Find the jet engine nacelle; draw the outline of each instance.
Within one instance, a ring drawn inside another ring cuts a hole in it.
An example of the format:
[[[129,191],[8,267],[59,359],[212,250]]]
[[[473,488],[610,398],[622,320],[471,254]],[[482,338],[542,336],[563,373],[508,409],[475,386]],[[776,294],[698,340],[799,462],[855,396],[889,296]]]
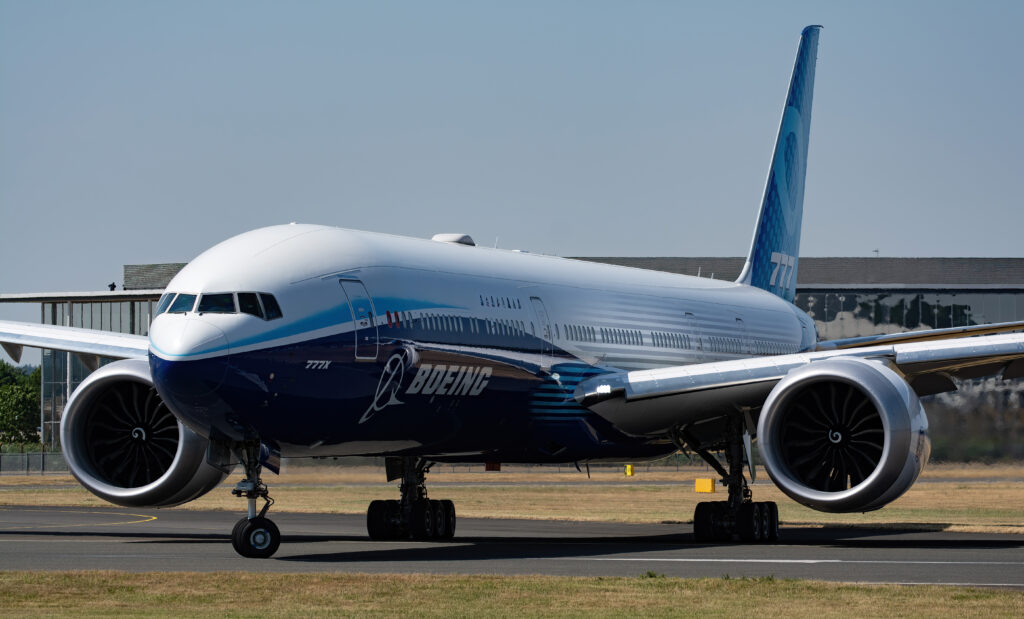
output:
[[[903,378],[883,363],[856,358],[843,358],[815,362],[790,372],[773,389],[762,408],[758,428],[759,450],[766,470],[778,487],[792,499],[816,510],[830,512],[862,512],[880,508],[899,497],[913,484],[927,462],[930,452],[927,417],[917,395]]]
[[[123,506],[140,507],[167,507],[181,504],[203,495],[222,481],[227,474],[206,463],[207,441],[183,425],[166,406],[154,387],[147,360],[132,359],[114,362],[92,373],[75,391],[65,407],[61,423],[61,438],[65,460],[76,479],[92,493],[107,501]]]

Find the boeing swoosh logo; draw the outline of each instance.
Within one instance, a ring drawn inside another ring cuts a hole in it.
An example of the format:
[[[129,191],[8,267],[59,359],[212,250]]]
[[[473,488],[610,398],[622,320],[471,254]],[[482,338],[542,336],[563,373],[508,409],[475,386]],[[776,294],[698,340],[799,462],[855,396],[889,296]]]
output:
[[[411,365],[411,352],[407,349],[400,349],[391,356],[386,363],[378,384],[374,398],[358,423],[362,424],[371,418],[378,412],[389,406],[404,404],[396,397],[404,379],[406,365]]]

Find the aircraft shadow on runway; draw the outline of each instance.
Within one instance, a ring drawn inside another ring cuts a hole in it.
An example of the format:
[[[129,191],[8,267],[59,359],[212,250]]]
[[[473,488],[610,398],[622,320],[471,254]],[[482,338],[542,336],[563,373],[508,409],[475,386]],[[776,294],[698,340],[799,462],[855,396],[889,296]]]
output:
[[[294,555],[281,554],[279,560],[302,562],[351,562],[436,561],[463,561],[527,558],[555,558],[659,551],[670,548],[718,548],[725,544],[696,543],[690,533],[661,535],[611,537],[607,536],[560,539],[548,537],[458,537],[447,543],[422,542],[422,546],[393,547],[394,542],[380,542],[389,546],[379,549]],[[987,538],[923,539],[917,537],[921,530],[796,528],[783,530],[779,543],[791,546],[814,546],[844,548],[931,548],[992,550],[1024,547],[1024,540]],[[282,549],[286,543],[332,541],[366,541],[366,538],[346,538],[311,536],[283,536]]]
[[[284,534],[278,560],[301,562],[322,562],[461,561],[547,557],[555,558],[657,551],[672,548],[716,548],[723,544],[699,544],[694,541],[688,525],[681,525],[664,533],[626,532],[620,534],[578,535],[585,532],[577,529],[572,537],[559,537],[558,525],[571,527],[573,523],[548,523],[532,521],[482,521],[487,527],[506,526],[511,530],[528,531],[532,525],[545,530],[543,534],[525,536],[492,534],[457,536],[450,542],[421,542],[405,541],[370,543],[365,535],[301,534]],[[879,548],[1012,549],[1024,547],[1024,536],[944,533],[934,524],[906,524],[899,527],[782,527],[780,543],[789,546],[812,546],[842,548]],[[0,529],[0,540],[14,536],[103,538],[135,544],[227,544],[227,525],[224,533],[189,532],[187,522],[180,520],[174,525],[177,530],[147,531],[144,527],[134,526],[127,530],[103,527],[91,530],[58,527],[41,529],[32,527]],[[333,543],[338,542],[362,543],[358,549],[292,555],[288,551],[289,545],[298,550],[309,550],[308,544]],[[359,518],[349,517],[352,522],[338,523],[340,530],[351,532]],[[323,530],[326,526],[318,521],[315,528]],[[474,522],[469,528],[481,528],[480,523]],[[288,515],[305,519],[312,515]]]

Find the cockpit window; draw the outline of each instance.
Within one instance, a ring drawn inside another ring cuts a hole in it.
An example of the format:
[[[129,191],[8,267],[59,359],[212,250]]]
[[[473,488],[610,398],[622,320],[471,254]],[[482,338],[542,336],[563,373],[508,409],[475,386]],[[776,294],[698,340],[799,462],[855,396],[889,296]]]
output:
[[[197,311],[200,313],[236,313],[234,298],[233,293],[216,293],[210,294],[208,293],[201,296]]]
[[[154,315],[158,315],[164,313],[174,299],[177,293],[166,293],[161,296]]]
[[[263,319],[263,313],[256,293],[246,292],[244,293],[238,293],[238,299],[239,311],[243,313],[249,314]]]
[[[276,300],[273,295],[266,293],[258,293],[262,302],[265,313],[265,320],[272,320],[282,317],[282,312]]]
[[[196,295],[192,294],[179,294],[169,306],[168,313],[185,313],[192,310],[195,304],[196,299]]]

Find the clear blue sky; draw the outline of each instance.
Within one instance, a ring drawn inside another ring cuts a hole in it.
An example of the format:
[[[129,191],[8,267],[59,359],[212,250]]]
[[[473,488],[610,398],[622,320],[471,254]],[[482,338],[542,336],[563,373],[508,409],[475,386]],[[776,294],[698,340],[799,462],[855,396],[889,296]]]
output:
[[[438,232],[467,232],[483,243],[562,255],[742,255],[747,251],[800,31],[806,24],[823,24],[810,145],[802,254],[816,256],[920,256],[1020,256],[1024,165],[1024,3],[1016,2],[509,2],[37,2],[1,0],[0,13],[0,291],[85,290],[120,280],[123,263],[185,261],[229,235],[273,223],[311,222],[426,237]],[[36,321],[38,309],[0,306],[0,317]]]

